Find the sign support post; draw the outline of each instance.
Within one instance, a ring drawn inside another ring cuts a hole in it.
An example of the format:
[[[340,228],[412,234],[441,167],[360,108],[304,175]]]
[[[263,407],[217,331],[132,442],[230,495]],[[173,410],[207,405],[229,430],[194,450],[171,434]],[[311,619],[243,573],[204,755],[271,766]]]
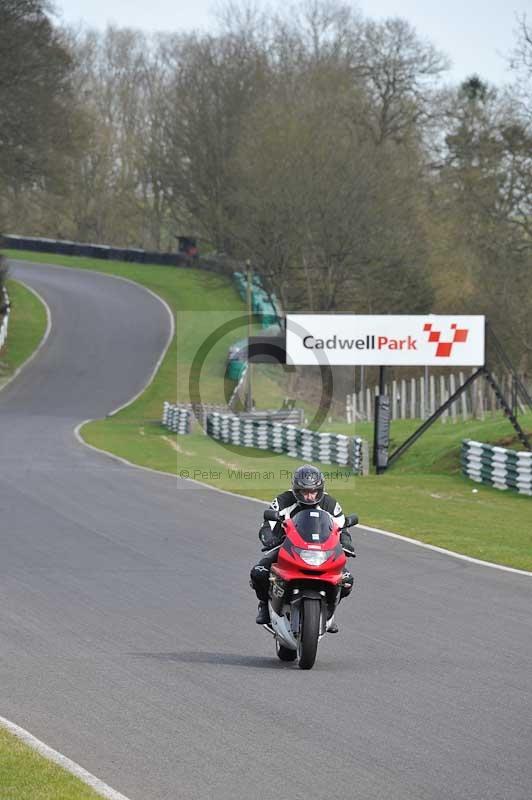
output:
[[[252,329],[252,284],[253,272],[249,258],[246,263],[247,269],[247,301],[248,323],[247,357],[247,376],[246,399],[246,411],[250,413],[253,409],[252,390],[252,368],[250,356],[250,352]]]
[[[376,469],[377,475],[385,471],[388,465],[388,456],[390,436],[391,409],[389,396],[385,394],[385,366],[380,366],[379,371],[379,392],[375,399],[374,414],[374,436],[373,463]]]

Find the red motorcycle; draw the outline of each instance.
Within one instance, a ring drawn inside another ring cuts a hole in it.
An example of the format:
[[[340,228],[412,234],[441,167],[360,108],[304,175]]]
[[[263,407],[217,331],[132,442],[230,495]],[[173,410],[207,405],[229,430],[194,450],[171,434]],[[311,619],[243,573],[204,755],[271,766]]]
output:
[[[294,517],[283,520],[275,510],[267,509],[264,513],[264,520],[282,522],[285,537],[282,543],[275,549],[279,549],[278,561],[272,565],[270,577],[269,604],[271,624],[263,626],[272,633],[275,639],[277,655],[281,661],[297,661],[300,669],[312,669],[316,659],[318,643],[331,623],[340,600],[345,578],[346,554],[354,556],[353,552],[342,547],[339,527],[327,511],[309,508],[298,512]],[[358,524],[358,516],[352,515],[346,518],[345,528]]]

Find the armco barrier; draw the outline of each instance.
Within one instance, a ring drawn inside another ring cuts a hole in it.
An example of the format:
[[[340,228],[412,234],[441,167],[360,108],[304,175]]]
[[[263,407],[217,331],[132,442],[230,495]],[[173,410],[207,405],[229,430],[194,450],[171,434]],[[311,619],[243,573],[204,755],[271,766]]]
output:
[[[532,452],[519,452],[470,440],[463,440],[461,451],[461,462],[463,474],[477,482],[486,484],[502,490],[511,489],[523,494],[532,496]]]
[[[223,274],[230,274],[232,270],[221,257],[212,256],[196,259],[191,263],[191,258],[181,253],[147,251],[136,248],[121,248],[98,244],[13,235],[0,236],[0,246],[11,249],[65,255],[88,257],[97,259],[122,261],[134,263],[153,264],[177,267],[190,267],[192,263],[194,267]]]
[[[0,302],[0,309],[2,309],[3,313],[1,317],[0,328],[0,350],[2,349],[7,339],[10,310],[10,303],[8,294],[6,289],[3,286]]]
[[[363,474],[365,464],[367,460],[364,456],[364,450],[367,446],[363,439],[337,434],[316,432],[280,422],[242,418],[238,415],[212,414],[207,415],[207,434],[213,438],[224,442],[245,447],[253,447],[278,453],[284,453],[292,457],[306,460],[352,467],[354,474]]]
[[[254,273],[252,281],[251,296],[252,302],[252,310],[260,319],[263,335],[279,335],[281,328],[280,319],[282,315],[280,305],[275,295],[269,295],[263,288],[260,275]],[[234,343],[228,350],[226,369],[226,378],[237,381],[241,379],[247,368],[247,337]],[[233,279],[237,290],[242,300],[247,303],[247,290],[248,286],[247,273],[233,271]]]
[[[260,275],[254,273],[252,283],[252,312],[261,318],[261,325],[264,329],[275,325],[279,329],[280,323],[281,311],[279,302],[274,294],[270,295],[263,287]],[[247,274],[239,272],[234,272],[233,277],[237,290],[244,302],[247,302]]]

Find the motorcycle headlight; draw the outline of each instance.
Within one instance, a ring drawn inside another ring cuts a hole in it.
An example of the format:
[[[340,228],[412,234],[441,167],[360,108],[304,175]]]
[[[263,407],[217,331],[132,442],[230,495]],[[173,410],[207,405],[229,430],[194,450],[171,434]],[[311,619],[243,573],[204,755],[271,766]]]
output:
[[[295,548],[304,562],[310,566],[321,566],[332,556],[334,552],[333,550],[323,551]]]

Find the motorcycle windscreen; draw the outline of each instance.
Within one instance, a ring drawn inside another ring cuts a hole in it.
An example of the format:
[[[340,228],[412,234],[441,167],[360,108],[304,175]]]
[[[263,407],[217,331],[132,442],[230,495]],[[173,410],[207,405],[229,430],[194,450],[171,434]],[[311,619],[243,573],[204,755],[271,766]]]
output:
[[[323,510],[306,509],[299,512],[292,518],[292,522],[300,536],[307,542],[311,544],[324,543],[329,539],[333,529],[333,521],[331,516]]]

